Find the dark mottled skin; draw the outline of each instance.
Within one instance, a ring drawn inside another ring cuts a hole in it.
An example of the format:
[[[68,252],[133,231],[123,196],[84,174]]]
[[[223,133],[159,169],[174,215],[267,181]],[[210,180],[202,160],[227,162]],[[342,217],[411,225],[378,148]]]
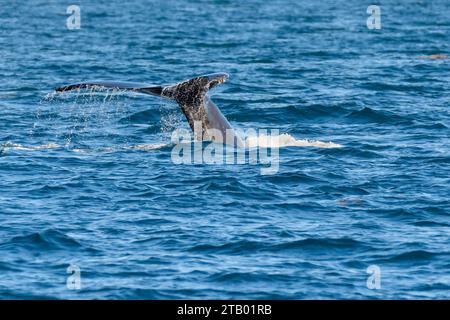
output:
[[[192,130],[194,131],[194,122],[199,121],[203,124],[202,128],[202,132],[205,133],[205,130],[210,127],[204,104],[204,99],[210,87],[210,81],[205,77],[199,77],[182,82],[173,86],[164,88],[162,94],[163,96],[174,99],[181,107],[182,111],[185,115]]]
[[[161,95],[168,98],[174,99],[180,106],[187,119],[190,126],[195,134],[194,123],[196,122],[201,124],[202,137],[196,137],[197,140],[209,140],[209,136],[207,130],[213,128],[208,118],[205,103],[206,105],[205,98],[209,90],[215,86],[224,82],[228,79],[228,75],[223,73],[219,73],[199,77],[184,81],[174,85],[164,88]]]

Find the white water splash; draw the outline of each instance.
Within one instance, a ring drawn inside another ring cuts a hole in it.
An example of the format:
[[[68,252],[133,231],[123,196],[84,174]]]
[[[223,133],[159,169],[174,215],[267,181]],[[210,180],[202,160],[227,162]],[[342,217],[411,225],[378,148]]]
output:
[[[296,147],[336,148],[342,148],[342,145],[331,142],[325,142],[314,140],[298,140],[288,134],[283,134],[279,135],[273,136],[268,135],[250,136],[245,140],[246,148],[254,148],[258,147],[269,148]],[[0,151],[5,152],[10,150],[23,151],[33,151],[64,148],[75,153],[87,154],[93,152],[93,150],[76,148],[70,149],[67,144],[65,146],[54,143],[50,143],[34,146],[26,146],[10,142],[0,145]],[[157,150],[169,146],[171,143],[155,143],[151,144],[146,144],[117,147],[107,147],[95,150],[94,152],[99,152],[106,153],[127,150],[135,150],[142,151]],[[180,143],[185,143],[189,144],[194,141],[183,141]]]
[[[305,147],[328,148],[341,148],[344,146],[331,142],[325,142],[314,140],[309,140],[305,139],[297,140],[292,136],[286,133],[284,134],[272,136],[268,135],[251,136],[247,137],[245,141],[247,147],[251,148],[258,147],[270,148],[293,147]]]

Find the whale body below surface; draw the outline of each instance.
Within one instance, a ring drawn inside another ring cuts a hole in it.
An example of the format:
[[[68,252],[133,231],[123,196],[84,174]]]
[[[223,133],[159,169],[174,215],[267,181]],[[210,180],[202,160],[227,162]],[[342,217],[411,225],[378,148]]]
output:
[[[195,139],[202,140],[214,141],[218,143],[223,143],[243,148],[244,144],[241,139],[235,132],[228,121],[220,110],[208,96],[208,91],[217,85],[225,82],[230,76],[225,73],[216,73],[198,77],[180,82],[176,84],[167,86],[155,86],[143,83],[106,81],[95,81],[72,84],[57,88],[56,91],[61,92],[80,89],[94,89],[111,88],[131,91],[158,96],[174,100],[179,104],[194,134]],[[202,128],[198,128],[200,124]]]

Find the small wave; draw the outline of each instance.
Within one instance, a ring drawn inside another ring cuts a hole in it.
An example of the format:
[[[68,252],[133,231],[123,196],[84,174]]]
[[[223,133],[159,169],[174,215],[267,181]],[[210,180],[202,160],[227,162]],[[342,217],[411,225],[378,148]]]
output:
[[[224,253],[233,254],[239,252],[250,252],[261,251],[276,252],[290,250],[303,250],[338,249],[346,250],[347,249],[364,249],[368,248],[366,244],[350,238],[305,238],[307,239],[289,241],[276,244],[271,244],[262,242],[242,240],[223,244],[202,244],[194,246],[188,250],[190,251],[216,253]]]
[[[80,243],[74,239],[63,233],[54,229],[49,229],[42,232],[13,237],[8,243],[2,245],[9,245],[18,246],[26,249],[35,250],[53,250],[74,248],[83,247]]]
[[[136,145],[121,147],[107,147],[101,148],[94,150],[87,148],[84,149],[80,148],[68,148],[65,146],[54,143],[50,143],[34,146],[27,146],[20,144],[9,142],[0,145],[0,153],[5,152],[12,150],[19,151],[33,151],[54,149],[61,148],[65,148],[69,151],[76,153],[86,154],[90,153],[94,151],[107,153],[112,152],[127,150],[138,150],[143,151],[160,149],[170,145],[166,143],[160,143],[148,144]]]
[[[246,146],[250,148],[259,147],[271,148],[290,147],[305,147],[328,148],[342,148],[342,145],[331,142],[324,142],[316,140],[309,140],[305,139],[297,140],[292,136],[288,134],[284,133],[284,134],[273,136],[264,135],[254,136],[250,136],[246,138]]]
[[[436,253],[423,250],[412,250],[414,251],[409,251],[401,253],[395,256],[385,259],[386,262],[415,262],[417,263],[421,261],[428,261],[436,257],[438,254]]]
[[[150,109],[151,110],[145,110],[134,113],[130,115],[128,115],[119,120],[120,123],[126,124],[130,123],[135,124],[147,124],[150,122],[158,122],[160,119],[160,114],[154,110]]]
[[[158,143],[156,144],[146,144],[138,145],[127,147],[127,149],[134,150],[140,150],[142,151],[159,149],[163,148],[169,145],[169,144],[162,143]]]
[[[449,59],[449,56],[445,54],[435,54],[431,55],[425,55],[415,57],[418,59],[438,60],[445,60]]]
[[[358,107],[358,104],[354,102],[350,103],[345,103],[329,105],[317,104],[311,104],[300,107],[291,105],[287,107],[286,113],[305,120],[312,120],[315,122],[322,120],[327,121],[331,118],[335,118],[348,113],[352,109]]]
[[[426,220],[422,220],[424,221],[419,221],[412,223],[413,225],[421,227],[450,227],[450,224],[438,222]]]
[[[171,144],[161,143],[156,143],[152,144],[146,144],[126,146],[105,147],[96,149],[84,149],[76,148],[68,150],[77,153],[85,154],[96,153],[109,153],[120,152],[128,150],[146,151],[153,150],[161,149]]]
[[[30,151],[40,150],[53,149],[60,148],[61,146],[57,144],[53,143],[44,144],[36,146],[26,146],[19,144],[8,142],[1,145],[0,146],[0,150],[5,151],[11,150]]]
[[[364,107],[364,108],[357,111],[350,112],[346,117],[355,121],[385,124],[383,123],[411,123],[411,120],[405,116],[401,116],[392,112],[380,110],[373,109],[368,107]]]
[[[241,240],[236,242],[231,242],[223,244],[199,244],[192,247],[188,250],[193,252],[216,253],[216,254],[221,253],[226,253],[230,254],[246,252],[255,251],[259,250],[265,247],[264,243],[253,241],[245,240]]]
[[[247,283],[251,282],[274,281],[288,281],[292,279],[292,276],[288,275],[275,273],[257,272],[219,272],[214,274],[213,274],[208,277],[210,281],[219,282],[226,282],[224,283],[232,282],[236,283],[238,282]]]
[[[331,248],[336,249],[352,249],[361,248],[365,246],[364,244],[356,240],[349,238],[307,238],[305,239],[292,241],[279,244],[272,246],[273,251],[285,250],[300,249],[327,249]]]

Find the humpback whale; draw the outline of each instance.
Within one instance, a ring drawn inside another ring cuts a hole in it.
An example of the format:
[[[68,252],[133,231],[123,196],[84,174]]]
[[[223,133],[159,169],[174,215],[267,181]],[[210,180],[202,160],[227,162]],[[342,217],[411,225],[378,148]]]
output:
[[[77,83],[58,87],[56,91],[61,92],[80,89],[97,89],[110,88],[131,91],[158,96],[176,101],[185,115],[190,127],[194,133],[194,139],[202,141],[212,141],[240,147],[244,146],[243,142],[233,129],[228,121],[208,95],[209,90],[216,86],[225,82],[230,76],[225,73],[216,73],[197,77],[192,79],[186,80],[173,85],[163,86],[156,86],[143,83],[125,82],[103,81],[96,81]]]

